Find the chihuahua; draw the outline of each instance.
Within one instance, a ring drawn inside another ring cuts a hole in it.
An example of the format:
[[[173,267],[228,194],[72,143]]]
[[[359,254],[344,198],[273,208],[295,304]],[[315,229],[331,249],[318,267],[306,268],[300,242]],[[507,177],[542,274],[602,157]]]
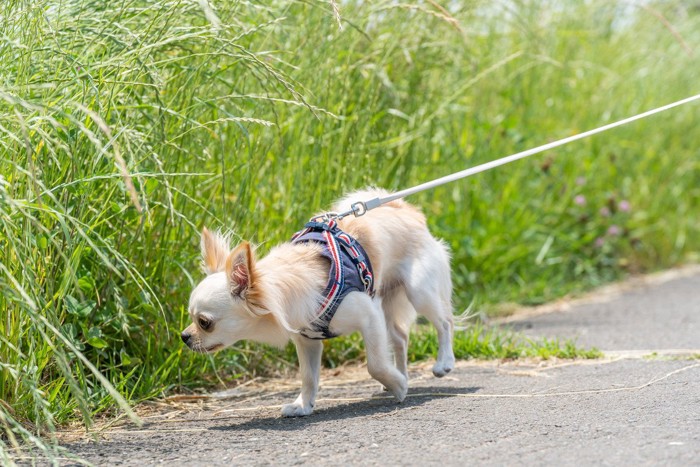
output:
[[[360,246],[358,256],[370,264],[372,285],[366,290],[350,289],[337,303],[322,335],[306,332],[319,318],[320,310],[328,309],[328,294],[341,267],[327,252],[333,248],[319,241],[292,241],[274,247],[265,258],[257,259],[248,241],[231,250],[226,238],[203,229],[201,243],[205,277],[193,290],[189,303],[189,312],[192,322],[181,334],[182,341],[193,351],[206,353],[221,350],[240,340],[247,339],[282,347],[291,339],[296,346],[302,381],[301,393],[294,402],[283,406],[282,415],[289,417],[310,415],[313,410],[318,389],[323,345],[320,339],[359,331],[365,342],[368,372],[400,402],[406,397],[408,387],[407,350],[409,331],[417,313],[426,317],[437,329],[439,348],[432,374],[441,378],[453,369],[455,361],[452,346],[454,328],[451,300],[452,290],[448,248],[430,234],[423,214],[415,207],[401,200],[395,200],[357,217],[349,216],[335,221],[340,233]],[[386,191],[374,189],[350,194],[335,204],[334,212],[348,212],[353,201],[389,195]]]

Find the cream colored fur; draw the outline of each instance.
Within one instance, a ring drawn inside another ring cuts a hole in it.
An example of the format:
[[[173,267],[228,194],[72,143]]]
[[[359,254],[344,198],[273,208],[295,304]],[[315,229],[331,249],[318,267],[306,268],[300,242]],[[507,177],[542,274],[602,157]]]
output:
[[[285,405],[281,413],[286,416],[303,416],[312,413],[319,383],[322,343],[302,336],[297,331],[305,327],[316,317],[328,279],[329,263],[320,254],[320,245],[285,243],[272,249],[266,257],[257,260],[249,244],[245,242],[231,251],[226,238],[203,229],[202,238],[203,263],[207,276],[191,293],[189,312],[193,322],[182,333],[183,340],[193,351],[214,352],[245,338],[283,347],[291,338],[297,347],[303,388],[295,402]],[[433,373],[440,378],[455,367],[452,346],[453,326],[449,257],[446,246],[429,233],[424,217],[413,205],[397,200],[371,211],[361,217],[347,217],[339,222],[340,228],[357,239],[369,256],[374,270],[376,294],[374,298],[364,293],[352,292],[343,300],[330,324],[331,331],[337,334],[361,333],[365,342],[369,373],[401,402],[406,396],[408,381],[406,357],[409,330],[417,312],[430,320],[438,331],[439,350]],[[382,189],[351,193],[332,207],[335,212],[348,211],[352,202],[387,195]]]

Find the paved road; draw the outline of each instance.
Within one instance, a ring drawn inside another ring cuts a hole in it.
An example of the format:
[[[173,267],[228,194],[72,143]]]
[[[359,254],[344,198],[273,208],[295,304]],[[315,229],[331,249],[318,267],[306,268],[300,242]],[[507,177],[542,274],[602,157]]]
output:
[[[558,309],[569,308],[565,312],[550,313],[531,318],[520,319],[513,323],[514,328],[535,336],[563,336],[575,338],[581,346],[598,348],[602,350],[687,349],[700,349],[700,267],[682,269],[634,281],[631,287],[609,287],[601,300],[593,294],[585,298],[577,305],[570,307],[565,304]],[[557,310],[556,305],[548,309]]]
[[[400,406],[389,399],[370,399],[379,387],[360,369],[345,369],[338,375],[325,374],[316,413],[305,419],[281,419],[277,405],[290,400],[296,394],[297,381],[279,380],[265,386],[248,386],[240,390],[237,397],[210,401],[180,402],[150,417],[144,428],[122,427],[104,433],[100,442],[68,441],[67,448],[99,465],[290,465],[295,464],[422,465],[700,465],[700,359],[684,356],[665,357],[667,349],[685,349],[691,354],[700,348],[700,271],[667,281],[656,281],[596,303],[581,302],[564,310],[510,323],[534,336],[578,337],[580,343],[616,352],[612,358],[583,362],[460,362],[454,372],[442,379],[433,378],[427,365],[412,367],[410,396]],[[635,357],[659,350],[656,358],[620,358],[629,349]]]

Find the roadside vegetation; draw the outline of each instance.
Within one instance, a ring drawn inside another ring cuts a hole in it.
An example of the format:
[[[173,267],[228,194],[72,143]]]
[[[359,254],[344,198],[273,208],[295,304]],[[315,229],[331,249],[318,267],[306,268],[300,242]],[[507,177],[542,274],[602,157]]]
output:
[[[59,423],[127,410],[130,403],[178,391],[219,384],[292,365],[295,359],[291,351],[267,352],[247,343],[210,357],[186,352],[178,338],[188,319],[186,305],[191,287],[200,279],[198,235],[204,225],[258,243],[260,255],[298,230],[305,220],[348,190],[373,185],[398,190],[699,93],[700,10],[696,1],[658,2],[597,1],[341,2],[339,16],[332,2],[195,0],[5,0],[0,11],[0,434],[0,463],[22,441],[50,450],[51,433]],[[633,273],[700,261],[700,164],[697,103],[410,198],[426,212],[432,230],[452,247],[456,313],[502,307],[504,303],[537,304]],[[516,336],[476,326],[457,336],[458,357],[595,356],[568,343],[528,343]],[[361,344],[353,337],[328,343],[327,366],[361,356]],[[436,343],[429,333],[418,333],[410,349],[413,360],[433,355]]]

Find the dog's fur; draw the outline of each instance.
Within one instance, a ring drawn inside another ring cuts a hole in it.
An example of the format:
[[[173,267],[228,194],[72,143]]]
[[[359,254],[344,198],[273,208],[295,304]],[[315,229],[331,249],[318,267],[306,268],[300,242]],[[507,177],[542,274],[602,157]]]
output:
[[[321,256],[321,246],[313,243],[297,244],[285,243],[271,250],[266,257],[257,261],[249,243],[243,242],[231,251],[225,238],[204,229],[202,233],[202,252],[206,277],[192,292],[188,311],[193,321],[182,333],[182,340],[195,352],[214,352],[245,338],[283,347],[291,338],[297,347],[302,379],[302,390],[296,401],[283,407],[283,416],[304,416],[312,413],[318,388],[323,342],[302,337],[298,332],[316,317],[329,276],[329,261]],[[424,216],[413,206],[398,199],[371,211],[360,217],[346,217],[339,222],[339,227],[357,240],[367,252],[374,270],[376,295],[373,299],[366,293],[352,292],[343,300],[330,324],[330,330],[336,334],[361,333],[365,341],[368,372],[401,402],[407,392],[407,349],[409,330],[417,312],[429,319],[438,330],[439,350],[433,373],[440,378],[454,368],[452,341],[454,325],[451,304],[452,288],[447,247],[428,232]],[[346,212],[354,201],[386,196],[387,192],[379,190],[352,193],[334,206],[334,212]]]

